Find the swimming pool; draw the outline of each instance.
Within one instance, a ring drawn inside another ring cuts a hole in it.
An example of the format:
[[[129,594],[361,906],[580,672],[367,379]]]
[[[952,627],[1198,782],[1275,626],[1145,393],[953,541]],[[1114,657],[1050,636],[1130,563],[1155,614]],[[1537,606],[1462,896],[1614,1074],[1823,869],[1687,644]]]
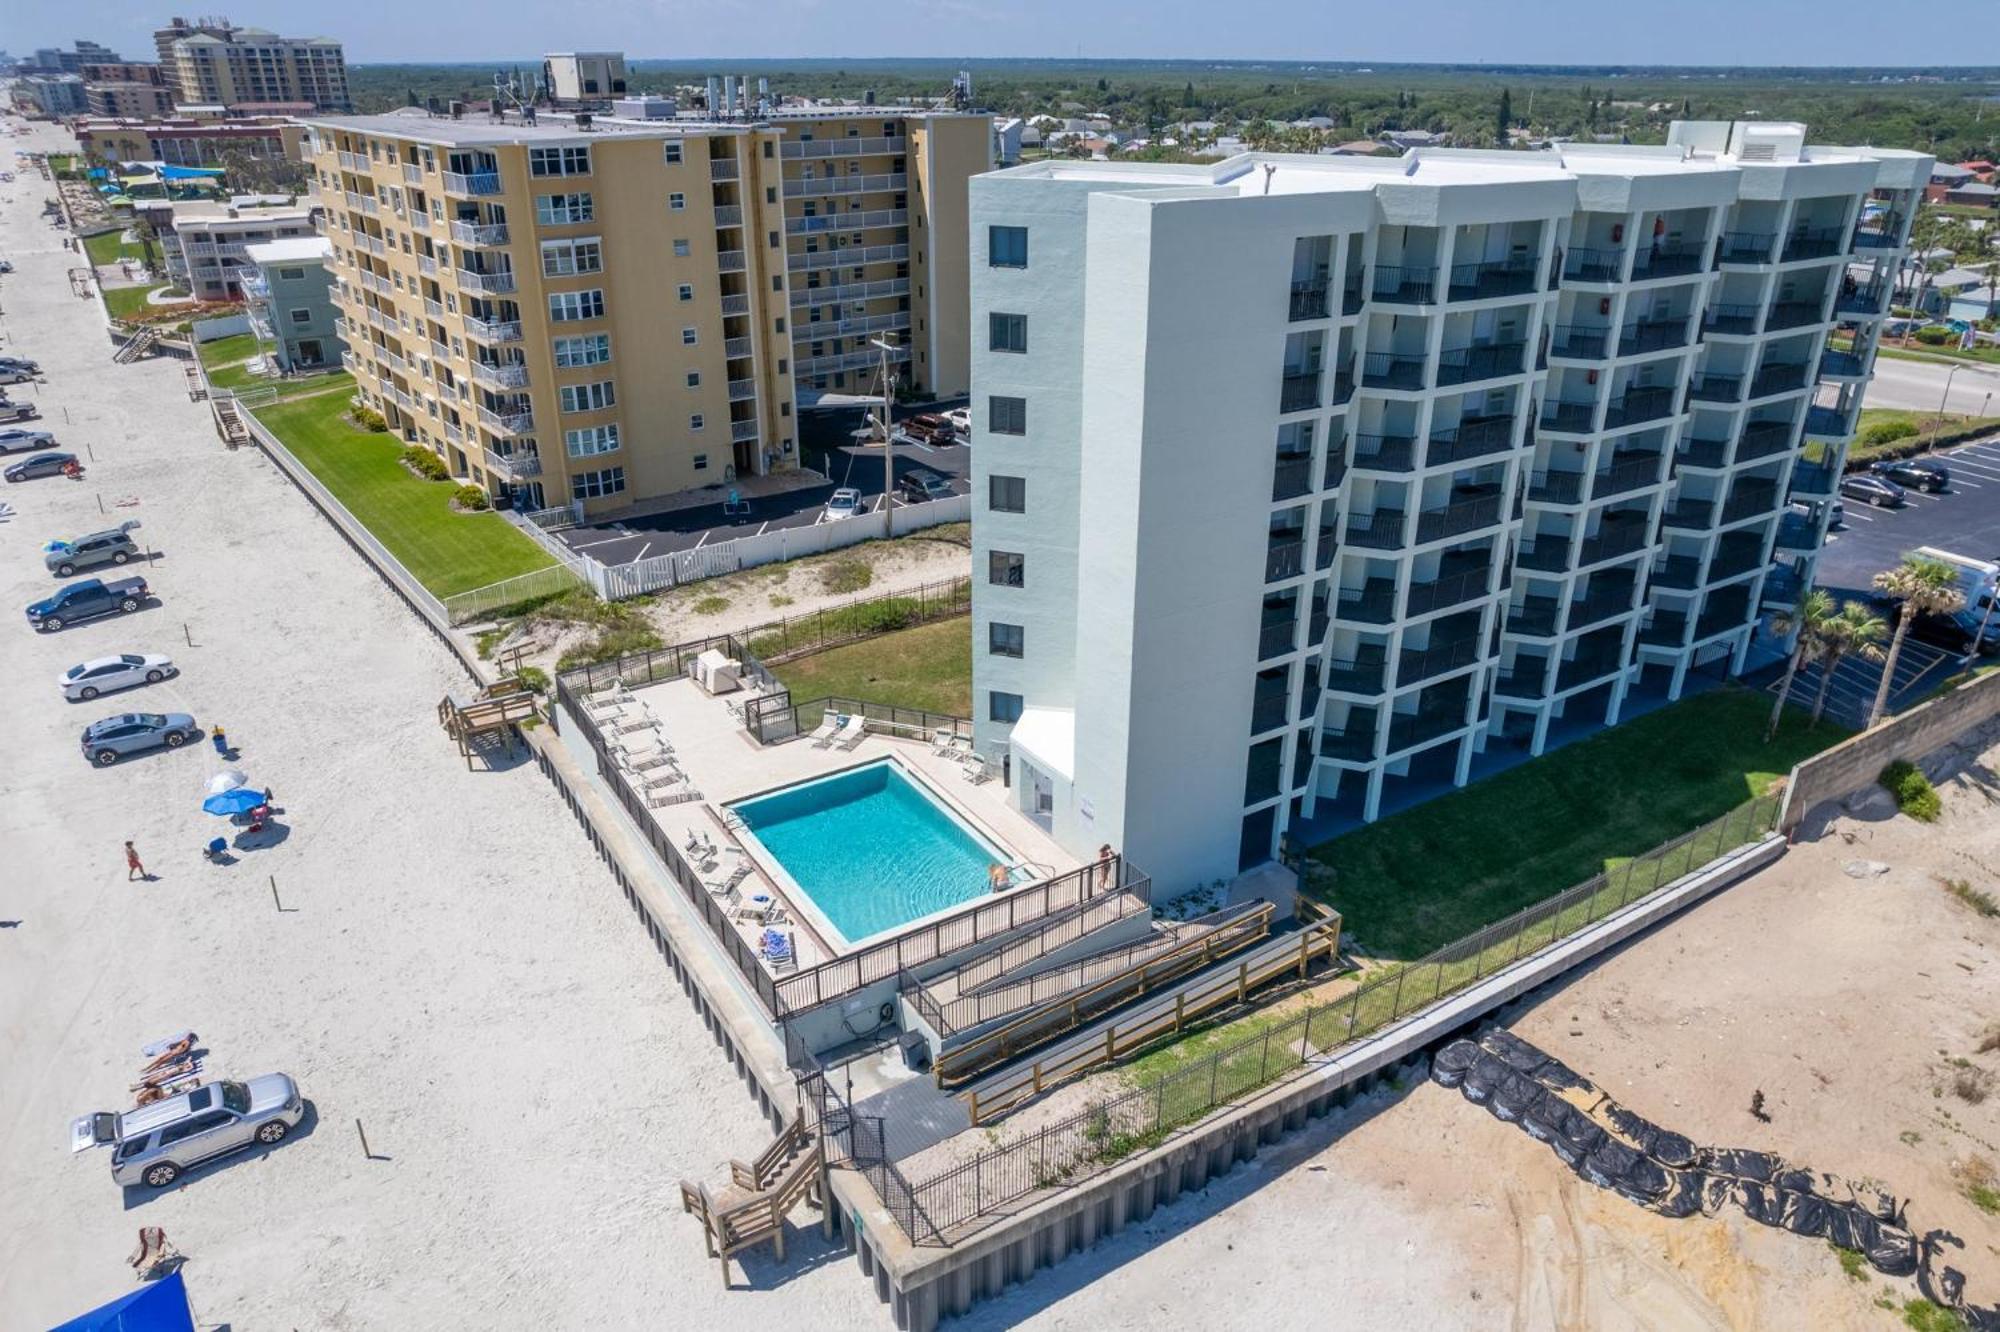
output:
[[[855,943],[988,893],[991,865],[1013,865],[1013,856],[973,829],[888,758],[837,774],[792,786],[731,805],[754,839],[846,941]]]

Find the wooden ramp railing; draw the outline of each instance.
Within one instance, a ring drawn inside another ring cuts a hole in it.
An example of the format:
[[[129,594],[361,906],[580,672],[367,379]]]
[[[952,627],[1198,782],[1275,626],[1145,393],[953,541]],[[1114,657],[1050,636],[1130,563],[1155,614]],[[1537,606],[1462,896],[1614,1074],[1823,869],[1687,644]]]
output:
[[[441,727],[456,742],[470,769],[474,750],[486,747],[489,736],[503,739],[509,754],[513,753],[515,735],[520,724],[538,715],[536,697],[517,679],[505,679],[486,686],[472,701],[462,701],[447,694],[438,704],[437,714]]]
[[[823,1161],[821,1149],[800,1111],[764,1152],[751,1163],[730,1161],[730,1183],[714,1195],[700,1182],[680,1181],[683,1212],[694,1215],[702,1223],[707,1254],[720,1262],[725,1289],[729,1284],[729,1259],[737,1253],[769,1241],[777,1261],[784,1261],[784,1228],[787,1217],[802,1199],[823,1210],[827,1203],[822,1189]]]

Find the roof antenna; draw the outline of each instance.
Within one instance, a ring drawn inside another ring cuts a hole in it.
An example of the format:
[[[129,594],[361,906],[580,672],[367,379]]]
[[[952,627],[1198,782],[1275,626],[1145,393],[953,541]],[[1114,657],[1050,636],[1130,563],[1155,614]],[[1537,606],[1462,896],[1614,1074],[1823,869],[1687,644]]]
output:
[[[1277,168],[1275,164],[1265,163],[1263,167],[1264,173],[1264,180],[1263,195],[1268,196],[1271,184],[1271,180]]]

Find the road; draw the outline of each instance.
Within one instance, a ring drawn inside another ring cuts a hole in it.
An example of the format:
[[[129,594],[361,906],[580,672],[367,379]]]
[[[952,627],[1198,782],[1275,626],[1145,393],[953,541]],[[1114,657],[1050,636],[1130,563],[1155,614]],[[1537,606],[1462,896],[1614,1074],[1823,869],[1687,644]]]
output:
[[[1864,401],[1865,406],[1934,411],[1939,408],[1949,374],[1951,379],[1948,411],[1991,416],[2000,405],[2000,367],[1974,362],[1959,363],[1956,375],[1950,374],[1954,366],[1939,362],[1910,360],[1879,356]]]

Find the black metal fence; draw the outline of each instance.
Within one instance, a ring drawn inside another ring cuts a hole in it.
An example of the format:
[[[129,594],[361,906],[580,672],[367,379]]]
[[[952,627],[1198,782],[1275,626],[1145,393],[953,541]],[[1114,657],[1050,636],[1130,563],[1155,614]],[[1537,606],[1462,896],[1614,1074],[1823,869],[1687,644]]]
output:
[[[968,718],[833,695],[797,703],[780,685],[780,692],[754,700],[745,707],[744,726],[760,744],[771,744],[815,731],[829,715],[864,718],[867,731],[905,739],[935,741],[946,736],[970,746],[973,736],[973,722]]]
[[[1707,825],[1406,965],[1386,969],[1337,1001],[1306,1009],[1281,1023],[1152,1083],[914,1183],[897,1176],[883,1202],[914,1242],[932,1243],[1040,1190],[1065,1187],[1081,1182],[1249,1092],[1303,1071],[1352,1041],[1359,1040],[1549,946],[1775,829],[1781,798],[1769,795],[1750,801]]]
[[[969,578],[923,585],[915,589],[859,600],[753,627],[740,633],[750,653],[765,663],[776,662],[906,628],[966,614],[971,611],[971,582]]]

